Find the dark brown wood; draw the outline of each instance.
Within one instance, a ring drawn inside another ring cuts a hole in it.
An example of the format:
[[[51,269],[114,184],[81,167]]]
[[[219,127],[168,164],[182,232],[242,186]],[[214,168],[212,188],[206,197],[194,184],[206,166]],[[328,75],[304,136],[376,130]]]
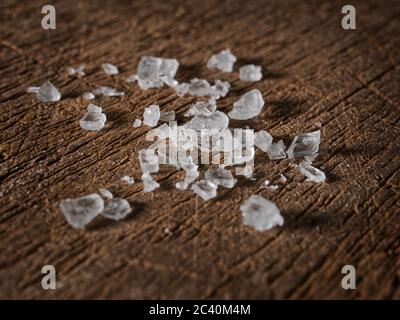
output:
[[[57,30],[41,29],[41,1],[1,1],[0,86],[0,298],[291,298],[400,298],[400,204],[399,200],[400,74],[399,1],[362,1],[353,3],[357,10],[357,30],[341,29],[341,3],[332,1],[181,1],[54,1],[57,12]],[[181,81],[197,77],[229,80],[233,89],[218,105],[226,112],[242,93],[251,88],[260,88],[267,103],[261,116],[245,123],[256,130],[265,129],[288,144],[297,133],[315,129],[317,121],[322,124],[321,151],[315,163],[327,173],[327,182],[322,184],[307,183],[289,160],[272,162],[263,154],[257,151],[255,181],[240,179],[234,190],[220,189],[218,198],[205,203],[188,191],[182,193],[173,187],[183,173],[164,167],[157,176],[162,188],[151,194],[143,194],[136,151],[148,144],[145,140],[146,128],[132,128],[132,121],[141,116],[145,107],[154,103],[160,104],[162,110],[174,110],[181,116],[194,97],[178,98],[172,89],[141,91],[136,84],[127,84],[124,78],[135,72],[138,61],[143,54],[177,58],[181,64],[177,78]],[[99,218],[83,231],[76,231],[67,224],[58,207],[60,200],[93,192],[106,187],[119,197],[127,197],[136,210],[129,219],[114,224]],[[285,219],[284,227],[260,233],[242,225],[239,205],[253,192],[277,202]],[[106,127],[98,133],[84,131],[78,126],[88,104],[79,97],[84,91],[108,84],[128,93],[122,98],[103,97],[96,100],[109,118]],[[208,56],[228,47],[239,58],[232,75],[206,69]],[[45,80],[51,80],[62,92],[62,101],[51,104],[41,103],[25,91],[28,86],[41,84]],[[238,80],[238,66],[252,61],[263,67],[264,79],[251,85]],[[48,291],[41,289],[41,267],[48,263],[57,268],[58,290]],[[341,288],[341,267],[346,264],[355,265],[357,272],[357,289],[346,291]],[[281,172],[289,176],[287,183],[275,192],[261,187],[266,178],[277,184]],[[65,67],[86,64],[88,73],[84,78],[67,77]],[[98,66],[109,61],[120,67],[121,75],[107,77]],[[137,182],[129,186],[119,180],[124,175],[132,175]]]

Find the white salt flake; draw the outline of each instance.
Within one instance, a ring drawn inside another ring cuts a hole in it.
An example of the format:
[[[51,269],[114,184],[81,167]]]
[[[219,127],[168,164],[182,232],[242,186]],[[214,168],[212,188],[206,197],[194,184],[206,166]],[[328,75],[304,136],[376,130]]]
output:
[[[196,165],[193,161],[192,157],[189,157],[185,159],[185,161],[179,163],[182,169],[185,171],[186,175],[183,181],[178,181],[176,184],[176,188],[182,190],[186,190],[189,184],[196,180],[199,175],[198,169],[198,165]]]
[[[209,82],[207,81],[208,80],[195,78],[190,81],[187,93],[194,96],[207,96],[211,94],[212,92],[211,86]]]
[[[93,104],[89,104],[87,108],[87,113],[81,118],[79,122],[81,127],[82,128],[86,130],[97,131],[101,130],[105,125],[106,119],[106,115],[102,112],[102,108],[97,106]]]
[[[229,49],[226,49],[217,54],[212,55],[209,59],[207,63],[207,67],[211,69],[218,69],[224,72],[230,73],[233,69],[233,65],[236,61],[237,60],[235,56],[233,55]]]
[[[230,171],[226,169],[222,168],[209,168],[205,173],[205,179],[212,182],[216,185],[218,186],[220,185],[227,188],[233,188],[236,183],[236,179],[235,179]]]
[[[227,128],[229,123],[229,118],[222,112],[218,111],[214,111],[209,115],[204,115],[200,114],[195,116],[188,122],[183,125],[184,128],[187,128],[198,132],[204,129],[209,130],[214,130],[221,131]]]
[[[253,82],[258,81],[262,79],[262,75],[261,68],[262,67],[251,64],[250,65],[246,65],[241,67],[239,70],[239,75],[240,79],[244,81],[248,81]]]
[[[135,119],[133,123],[133,127],[135,127],[136,128],[141,126],[142,122],[140,119]]]
[[[217,196],[217,187],[213,182],[206,180],[202,180],[192,185],[192,189],[194,193],[201,197],[203,200],[207,201]]]
[[[94,90],[94,94],[96,95],[111,96],[123,96],[126,94],[123,92],[117,91],[116,89],[105,86],[101,87],[97,88],[99,89]]]
[[[267,150],[267,153],[270,160],[277,160],[286,158],[285,147],[285,146],[282,140],[277,141],[279,142],[274,143],[273,142]]]
[[[217,108],[216,104],[209,101],[199,101],[189,106],[188,112],[187,110],[184,115],[185,117],[189,117],[199,115],[209,116],[214,112],[215,112]]]
[[[143,124],[149,126],[149,127],[153,127],[156,126],[160,118],[160,110],[158,105],[150,105],[149,107],[145,108],[143,115]]]
[[[289,159],[301,157],[312,156],[318,153],[320,141],[320,130],[300,134],[294,138],[292,142],[287,151],[287,154]]]
[[[125,182],[126,184],[130,185],[134,184],[134,178],[130,176],[126,175],[122,177],[121,176],[121,181]]]
[[[85,66],[83,65],[81,65],[77,67],[68,67],[66,70],[67,74],[70,75],[74,75],[85,76],[85,74],[84,70]]]
[[[70,225],[76,229],[82,229],[89,223],[98,215],[103,211],[104,207],[104,200],[97,194],[90,194],[88,195],[74,199],[65,199],[60,202],[60,208],[67,221]]]
[[[234,104],[233,108],[228,114],[230,118],[238,120],[245,120],[250,119],[258,115],[261,111],[264,105],[264,101],[261,92],[257,89],[253,89],[245,94],[236,102]]]
[[[153,149],[141,149],[143,150],[139,150],[139,160],[141,168],[143,173],[154,173],[159,171],[159,163],[157,154],[155,153]]]
[[[91,100],[95,98],[95,95],[93,93],[89,92],[85,92],[84,94],[83,92],[82,98],[86,100]]]
[[[211,88],[211,92],[210,96],[214,97],[217,99],[219,99],[221,97],[225,97],[229,91],[230,87],[230,85],[228,81],[215,80],[214,84]]]
[[[119,73],[118,68],[114,65],[109,63],[105,63],[103,64],[102,65],[103,71],[108,75],[115,75]]]
[[[31,86],[27,88],[27,92],[30,93],[36,93],[37,95],[38,91],[39,93],[40,87],[35,86]]]
[[[166,84],[172,86],[178,85],[174,78],[179,66],[179,62],[175,59],[169,59],[154,57],[147,56],[143,56],[140,61],[138,67],[137,73],[137,77],[138,83],[140,88],[144,90],[151,88],[158,88]]]
[[[287,182],[287,178],[284,174],[280,174],[280,180],[282,183],[286,183]]]
[[[312,165],[309,161],[305,160],[303,160],[299,165],[299,170],[303,175],[307,177],[306,181],[310,181],[318,183],[323,182],[327,179],[326,178],[325,173],[321,170],[313,166]]]
[[[267,152],[272,143],[273,139],[272,135],[270,134],[266,131],[264,130],[262,130],[255,133],[254,138],[254,142],[255,146],[256,146],[264,152]]]
[[[138,78],[137,74],[133,74],[129,76],[126,80],[127,82],[132,83],[137,81],[138,79]]]
[[[244,225],[250,226],[254,228],[259,231],[264,231],[270,229],[275,226],[278,225],[282,226],[284,221],[276,204],[273,202],[264,198],[264,197],[257,195],[252,195],[241,205],[240,210],[242,211],[243,221]]]
[[[37,97],[40,101],[45,102],[52,102],[59,101],[61,97],[61,95],[59,91],[51,82],[47,81],[46,82],[42,84],[37,92]],[[32,86],[31,89],[32,91]]]
[[[150,174],[146,173],[143,173],[142,178],[142,180],[144,187],[143,191],[147,193],[153,191],[161,185],[155,181],[154,181]]]
[[[107,202],[104,209],[101,214],[103,216],[108,219],[116,220],[117,221],[125,218],[128,214],[132,212],[132,209],[129,203],[126,199],[118,198],[114,198],[110,200],[112,201]]]
[[[106,199],[111,199],[113,198],[113,194],[108,190],[103,188],[98,190],[100,191],[99,192],[102,197]]]

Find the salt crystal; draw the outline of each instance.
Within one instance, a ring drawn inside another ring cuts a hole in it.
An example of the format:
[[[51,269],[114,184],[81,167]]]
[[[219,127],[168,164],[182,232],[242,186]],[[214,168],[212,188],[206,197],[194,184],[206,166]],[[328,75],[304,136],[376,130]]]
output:
[[[138,79],[138,78],[137,74],[133,74],[127,78],[126,81],[130,83],[136,82]]]
[[[280,180],[282,183],[286,183],[287,179],[287,178],[284,174],[280,174]]]
[[[213,111],[210,115],[206,116],[201,114],[195,116],[188,122],[184,124],[184,127],[199,132],[204,129],[207,130],[214,130],[221,131],[227,128],[229,123],[229,118],[223,112],[217,111]]]
[[[102,67],[104,71],[107,75],[115,75],[119,73],[118,68],[114,65],[109,63],[106,63],[102,64]]]
[[[85,92],[84,94],[83,92],[82,98],[86,100],[91,100],[95,98],[95,95],[93,93],[89,92]]]
[[[292,143],[289,147],[287,151],[288,158],[295,158],[315,155],[319,151],[320,137],[320,130],[300,134],[294,138]]]
[[[104,207],[104,200],[97,194],[91,194],[75,199],[65,199],[60,202],[60,208],[66,219],[69,224],[76,229],[80,229],[84,227],[103,211]]]
[[[207,63],[207,67],[211,69],[215,68],[228,73],[232,72],[233,68],[233,65],[236,61],[237,60],[235,56],[231,53],[229,49],[226,49],[217,54],[212,55],[208,61]]]
[[[198,170],[198,165],[196,165],[193,161],[192,157],[188,157],[185,161],[180,163],[181,168],[185,171],[186,175],[184,180],[182,181],[178,181],[176,184],[177,189],[184,190],[188,187],[189,184],[196,180],[199,175]]]
[[[280,140],[276,143],[272,143],[268,149],[267,148],[267,153],[270,160],[275,160],[282,159],[286,158],[285,147],[285,146],[282,140]]]
[[[276,204],[273,202],[264,198],[264,197],[257,195],[252,195],[241,205],[240,209],[242,212],[244,226],[245,225],[253,227],[257,230],[262,231],[270,229],[275,226],[278,225],[282,226],[284,221]]]
[[[73,67],[68,67],[66,70],[68,75],[74,75],[76,74],[80,76],[84,76],[85,74],[84,70],[85,66],[83,65],[80,66],[75,68]]]
[[[141,126],[142,122],[140,119],[135,119],[133,123],[133,127],[135,127],[136,128]]]
[[[236,179],[235,179],[230,171],[223,168],[209,168],[205,173],[205,179],[212,182],[216,185],[220,185],[227,188],[233,188],[236,182]]]
[[[156,126],[160,118],[160,110],[158,105],[150,105],[149,107],[145,108],[143,115],[144,121],[143,119],[143,124],[148,125],[146,126],[152,127]]]
[[[177,84],[174,80],[174,78],[179,66],[179,62],[175,59],[167,59],[147,56],[143,56],[140,61],[138,66],[137,75],[138,83],[141,89],[156,88],[162,87],[164,83],[173,86]]]
[[[134,182],[134,178],[130,176],[126,175],[122,177],[121,176],[121,181],[122,181],[128,184],[128,185],[132,185]]]
[[[260,149],[265,152],[268,150],[272,143],[273,139],[272,135],[267,132],[268,131],[262,130],[254,134],[254,144]]]
[[[99,89],[94,90],[94,94],[96,95],[111,96],[123,96],[126,94],[123,92],[117,91],[116,89],[104,86],[102,87],[97,88]]]
[[[185,112],[184,116],[187,117],[198,115],[210,116],[215,110],[216,112],[217,107],[215,103],[204,101],[198,101],[190,106],[188,110],[188,111]]]
[[[253,89],[245,94],[236,102],[234,104],[233,108],[228,114],[230,118],[238,120],[245,120],[250,119],[258,115],[261,111],[264,105],[264,101],[261,92],[257,89]]]
[[[130,212],[131,214],[132,209],[129,203],[126,199],[118,198],[113,198],[111,201],[107,202],[104,209],[101,214],[103,216],[106,218],[118,221],[119,220],[124,219]]]
[[[211,88],[211,96],[215,96],[216,100],[217,99],[221,97],[225,97],[229,91],[230,87],[230,86],[229,82],[226,81],[216,80],[214,84]]]
[[[158,183],[155,181],[153,179],[148,173],[143,173],[142,178],[143,183],[144,187],[143,191],[147,193],[147,192],[151,192],[155,190],[155,189],[159,187],[159,183]]]
[[[37,95],[38,91],[39,93],[40,87],[35,86],[31,86],[27,88],[27,92],[30,93],[36,93]]]
[[[105,189],[99,189],[99,192],[102,197],[108,199],[112,199],[113,197],[113,195],[109,190]]]
[[[204,200],[207,201],[217,196],[217,187],[213,182],[206,180],[201,180],[194,184],[192,187],[193,192],[199,196]]]
[[[182,84],[178,84],[175,88],[175,92],[176,90],[177,95],[181,97],[188,93],[190,85],[187,83],[180,83]]]
[[[61,97],[61,95],[59,91],[51,82],[47,81],[41,85],[37,93],[37,97],[40,101],[47,102],[52,102],[59,101]]]
[[[167,111],[163,112],[160,112],[160,121],[167,122],[176,120],[175,119],[175,112],[173,111]]]
[[[158,157],[155,153],[153,149],[141,149],[143,150],[139,150],[139,160],[141,168],[143,173],[154,173],[159,171],[159,164]]]
[[[158,140],[164,140],[168,138],[169,137],[170,129],[168,125],[164,123],[164,124],[158,127],[151,130],[147,133],[146,138],[147,141],[151,141],[154,140],[155,137],[158,137]]]
[[[246,65],[241,67],[239,70],[239,76],[241,80],[245,81],[249,81],[253,82],[258,81],[262,79],[262,75],[261,68],[262,67],[251,64],[250,65]]]
[[[299,170],[303,175],[307,177],[307,181],[318,182],[316,183],[324,182],[326,179],[325,173],[321,170],[313,166],[312,165],[309,161],[305,160],[299,164]]]
[[[105,125],[106,119],[106,115],[102,112],[102,108],[92,104],[89,104],[87,108],[87,113],[81,118],[79,122],[81,127],[82,128],[86,130],[97,131],[102,129]]]
[[[194,96],[209,96],[212,91],[211,86],[207,80],[195,78],[190,81],[188,89],[188,93]]]

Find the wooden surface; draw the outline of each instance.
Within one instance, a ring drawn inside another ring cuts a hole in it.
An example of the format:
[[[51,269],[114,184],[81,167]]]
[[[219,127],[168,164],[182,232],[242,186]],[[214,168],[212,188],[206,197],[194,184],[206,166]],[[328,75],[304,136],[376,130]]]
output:
[[[341,27],[341,3],[332,1],[124,1],[102,2],[54,1],[57,12],[57,30],[43,30],[41,8],[47,1],[1,2],[0,122],[0,298],[289,298],[400,298],[400,211],[399,207],[400,75],[399,1],[369,1],[353,2],[357,10],[357,30],[344,31]],[[142,116],[145,106],[156,103],[164,110],[176,110],[179,121],[194,97],[179,98],[170,88],[143,91],[135,84],[127,84],[124,79],[135,71],[140,57],[144,54],[177,58],[181,64],[177,75],[178,81],[187,81],[194,77],[229,80],[233,88],[218,107],[227,112],[242,93],[254,88],[261,90],[266,104],[261,116],[242,123],[256,129],[265,129],[288,145],[296,133],[314,130],[319,121],[322,125],[320,154],[315,163],[326,171],[328,182],[321,184],[307,183],[294,166],[298,161],[269,161],[266,155],[257,151],[255,181],[240,178],[235,189],[219,189],[217,198],[206,203],[188,191],[180,192],[173,186],[183,175],[172,168],[164,167],[156,177],[162,187],[152,194],[143,194],[136,151],[149,144],[145,140],[146,127],[132,128],[131,121]],[[99,218],[83,231],[76,231],[67,224],[57,207],[61,199],[85,195],[107,187],[117,196],[127,198],[136,209],[128,220],[114,223]],[[254,192],[276,201],[285,220],[283,227],[260,233],[242,225],[239,205]],[[108,120],[105,128],[98,133],[83,131],[78,125],[87,105],[79,95],[102,84],[126,91],[125,97],[102,97],[95,100],[105,111]],[[228,47],[239,58],[232,75],[206,69],[209,55]],[[50,104],[42,103],[25,91],[28,86],[40,84],[48,79],[61,89],[62,101]],[[238,67],[249,62],[262,65],[264,80],[253,84],[238,81]],[[47,264],[55,265],[57,272],[58,290],[46,291],[41,288],[41,267]],[[341,267],[346,264],[354,265],[357,272],[357,289],[348,291],[341,289]],[[275,192],[261,187],[266,178],[278,184],[280,172],[288,175],[288,182]],[[66,76],[65,67],[86,64],[87,76],[81,79]],[[109,78],[99,67],[106,61],[120,66],[121,74]],[[132,175],[137,182],[130,186],[119,180],[124,175]]]

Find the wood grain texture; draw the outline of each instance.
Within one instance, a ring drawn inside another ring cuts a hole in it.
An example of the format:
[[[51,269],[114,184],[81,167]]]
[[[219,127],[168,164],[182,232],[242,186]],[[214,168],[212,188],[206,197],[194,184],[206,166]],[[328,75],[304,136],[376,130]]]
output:
[[[331,1],[222,1],[218,0],[170,1],[54,1],[57,12],[57,30],[43,30],[41,8],[45,1],[1,1],[0,76],[0,298],[134,298],[247,298],[400,299],[400,204],[399,200],[400,74],[399,1],[354,1],[357,12],[357,30],[345,31],[340,28],[342,2]],[[240,178],[235,189],[220,189],[216,199],[205,203],[189,192],[180,192],[173,187],[183,174],[167,167],[156,176],[162,187],[151,195],[143,193],[136,151],[149,143],[145,141],[146,128],[133,128],[131,124],[149,104],[158,103],[162,110],[175,110],[181,119],[193,97],[178,98],[171,88],[142,91],[134,84],[128,84],[124,78],[135,72],[138,61],[143,54],[177,58],[181,64],[177,77],[182,82],[194,77],[229,80],[233,90],[218,104],[221,110],[228,111],[241,94],[254,87],[262,91],[266,106],[260,116],[243,124],[255,129],[265,129],[288,144],[297,133],[314,129],[317,122],[322,124],[321,149],[315,164],[327,173],[327,183],[321,184],[307,183],[289,160],[271,162],[261,151],[256,154],[255,182]],[[136,209],[129,219],[114,224],[99,218],[83,231],[77,231],[68,226],[58,208],[60,199],[80,196],[100,189],[108,188],[117,196],[127,198]],[[259,233],[242,225],[239,205],[254,192],[277,202],[286,221],[283,227]],[[108,119],[105,129],[97,133],[83,131],[78,124],[88,104],[79,97],[83,92],[106,84],[128,93],[122,98],[102,97],[95,100],[104,109]],[[206,69],[208,56],[228,47],[239,58],[232,75]],[[62,92],[62,101],[51,104],[41,103],[25,91],[28,86],[41,84],[45,80],[51,80]],[[251,61],[264,67],[263,81],[252,84],[239,81],[237,67]],[[50,263],[57,268],[58,290],[46,291],[41,288],[41,267]],[[347,291],[341,288],[341,267],[352,263],[357,269],[357,290]],[[269,191],[261,186],[266,178],[277,184],[280,173],[287,173],[288,181],[277,191]],[[87,76],[83,78],[67,77],[65,67],[86,64]],[[98,66],[106,61],[120,66],[121,75],[107,77]],[[119,180],[124,175],[132,175],[137,182],[129,186]]]

